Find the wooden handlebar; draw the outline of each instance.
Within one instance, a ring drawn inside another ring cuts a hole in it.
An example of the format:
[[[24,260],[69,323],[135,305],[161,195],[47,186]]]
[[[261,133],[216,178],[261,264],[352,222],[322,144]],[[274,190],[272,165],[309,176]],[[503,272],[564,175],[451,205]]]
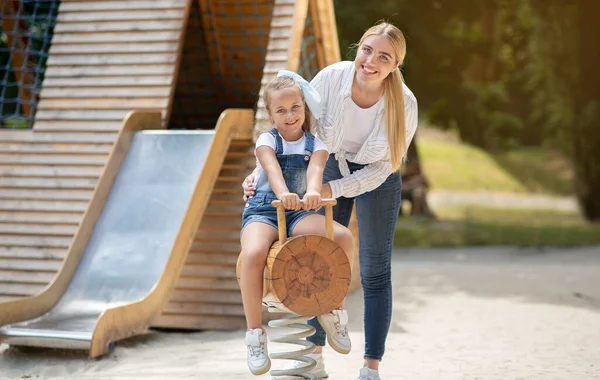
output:
[[[282,200],[276,200],[271,202],[272,206],[277,208],[278,231],[279,237],[279,242],[281,246],[286,242],[287,238],[287,226],[285,214],[285,210],[281,201]],[[333,219],[333,206],[337,205],[337,200],[331,198],[321,199],[321,206],[325,206],[326,230],[326,237],[332,241],[334,240]],[[305,203],[301,201],[301,205]]]
[[[320,205],[323,206],[330,206],[328,205],[334,206],[337,204],[337,200],[333,198],[324,198],[326,199],[322,199]],[[281,200],[275,200],[270,203],[274,207],[279,207],[283,206],[283,205]],[[300,204],[304,206],[304,203],[301,199]]]

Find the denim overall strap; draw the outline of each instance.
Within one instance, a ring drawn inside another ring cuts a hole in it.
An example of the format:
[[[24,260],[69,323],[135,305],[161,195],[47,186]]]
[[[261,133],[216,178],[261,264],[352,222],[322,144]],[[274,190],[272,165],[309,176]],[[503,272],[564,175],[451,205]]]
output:
[[[276,140],[276,149],[275,151],[276,155],[282,155],[283,153],[283,142],[281,137],[278,132],[276,128],[274,128],[269,131],[269,132]]]
[[[314,136],[311,132],[305,131],[305,160],[308,162],[314,150]]]

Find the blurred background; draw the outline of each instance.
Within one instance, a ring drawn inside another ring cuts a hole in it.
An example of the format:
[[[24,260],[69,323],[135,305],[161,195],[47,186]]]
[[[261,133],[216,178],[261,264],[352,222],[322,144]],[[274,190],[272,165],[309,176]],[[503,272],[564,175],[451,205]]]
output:
[[[529,246],[574,246],[600,243],[600,76],[600,49],[597,43],[600,27],[596,19],[600,11],[600,0],[380,0],[373,2],[350,0],[334,0],[342,59],[354,59],[351,44],[358,41],[364,30],[380,19],[391,21],[405,31],[409,51],[402,69],[406,82],[419,100],[420,126],[403,172],[405,201],[399,219],[396,245],[408,246],[510,245]],[[0,79],[2,128],[28,128],[33,114],[22,100],[35,95],[41,83],[32,83],[11,69],[9,49],[15,43],[4,32],[0,36]],[[41,81],[59,1],[23,1],[24,13],[32,16],[21,27],[28,30],[30,60],[38,66],[35,71],[42,74],[34,80]],[[16,56],[26,63],[28,56]],[[29,90],[34,94],[19,94]]]

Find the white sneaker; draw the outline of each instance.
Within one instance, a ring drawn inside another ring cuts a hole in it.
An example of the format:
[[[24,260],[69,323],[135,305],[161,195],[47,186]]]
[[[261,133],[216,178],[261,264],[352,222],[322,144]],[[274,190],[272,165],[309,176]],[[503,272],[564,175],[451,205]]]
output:
[[[321,315],[317,317],[319,322],[327,334],[327,340],[329,344],[333,349],[342,354],[348,354],[351,349],[351,341],[349,337],[347,329],[348,317],[347,311],[343,309],[337,309],[325,314]]]
[[[247,361],[250,371],[255,375],[261,375],[269,371],[271,364],[267,348],[267,334],[261,329],[250,329],[246,332],[245,343],[247,346]]]
[[[360,374],[358,378],[358,380],[381,380],[381,379],[377,370],[374,370],[367,367],[364,367],[360,369]]]
[[[316,361],[316,366],[311,370],[305,373],[314,375],[318,379],[324,379],[328,378],[328,374],[325,369],[324,363],[324,359],[322,354],[310,354],[305,356],[312,358]],[[295,369],[301,367],[306,366],[306,363],[301,361],[294,361],[289,365],[284,368],[287,369]],[[271,379],[274,380],[299,380],[305,378],[298,376],[278,376]]]

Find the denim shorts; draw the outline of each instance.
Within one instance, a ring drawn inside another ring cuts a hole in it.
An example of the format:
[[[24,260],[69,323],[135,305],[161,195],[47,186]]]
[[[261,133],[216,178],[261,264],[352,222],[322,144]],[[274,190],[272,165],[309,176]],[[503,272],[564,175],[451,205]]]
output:
[[[278,200],[274,194],[258,194],[251,198],[249,198],[245,206],[242,216],[242,230],[240,234],[247,225],[254,222],[264,223],[270,225],[276,229],[278,229],[277,220],[277,209],[271,205],[271,201]],[[285,210],[286,224],[288,237],[292,236],[293,230],[297,223],[305,217],[312,214],[316,214],[316,212],[312,210],[308,211],[304,210]]]

